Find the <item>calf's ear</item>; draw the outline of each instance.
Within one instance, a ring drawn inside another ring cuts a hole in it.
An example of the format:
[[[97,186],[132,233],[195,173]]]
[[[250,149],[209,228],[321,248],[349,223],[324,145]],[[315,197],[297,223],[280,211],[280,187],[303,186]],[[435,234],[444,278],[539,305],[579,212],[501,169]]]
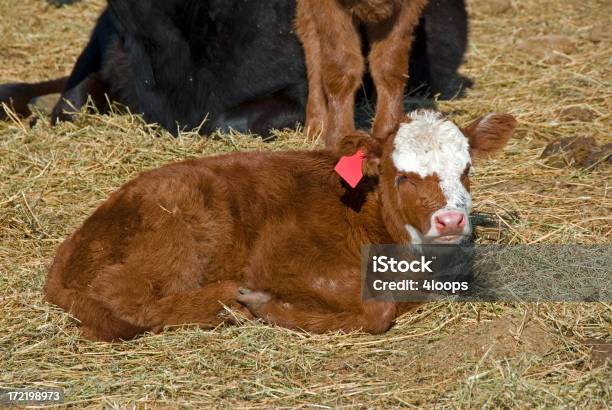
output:
[[[517,123],[516,119],[510,114],[492,113],[484,116],[476,120],[462,130],[469,142],[471,155],[475,158],[490,156],[504,147],[512,135]]]
[[[335,148],[336,152],[341,156],[354,156],[359,150],[363,155],[363,159],[362,168],[365,175],[379,175],[379,170],[380,160],[382,153],[382,146],[380,141],[373,138],[368,133],[356,131],[341,138]]]

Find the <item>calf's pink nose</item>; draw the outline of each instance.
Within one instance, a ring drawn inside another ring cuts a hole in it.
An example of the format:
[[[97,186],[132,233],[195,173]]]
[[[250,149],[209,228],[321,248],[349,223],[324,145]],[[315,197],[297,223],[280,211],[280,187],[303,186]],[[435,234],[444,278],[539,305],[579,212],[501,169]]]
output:
[[[440,235],[455,235],[462,234],[466,223],[466,218],[464,212],[454,211],[444,211],[438,213],[434,218],[434,222],[437,229]]]

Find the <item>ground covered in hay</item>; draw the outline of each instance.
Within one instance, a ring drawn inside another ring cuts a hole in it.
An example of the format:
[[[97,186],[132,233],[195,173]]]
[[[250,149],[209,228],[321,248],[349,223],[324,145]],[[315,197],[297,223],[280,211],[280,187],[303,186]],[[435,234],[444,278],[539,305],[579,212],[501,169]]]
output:
[[[607,303],[559,304],[431,304],[399,320],[397,326],[381,337],[358,334],[309,335],[251,323],[239,328],[224,327],[211,331],[187,328],[116,345],[83,341],[71,317],[43,302],[41,292],[45,272],[58,245],[112,191],[139,172],[174,160],[236,150],[278,150],[288,148],[311,148],[317,144],[294,132],[281,132],[273,143],[243,135],[219,135],[213,140],[186,134],[176,140],[128,115],[101,116],[84,114],[74,123],[51,128],[42,120],[31,128],[28,121],[15,121],[0,125],[0,387],[41,386],[65,388],[67,402],[76,406],[146,404],[203,407],[327,407],[430,406],[443,407],[576,406],[605,409],[610,403],[611,304]],[[476,83],[464,98],[438,105],[461,124],[491,110],[512,112],[520,121],[519,131],[502,156],[474,170],[475,210],[494,215],[498,226],[480,230],[483,243],[611,243],[610,167],[604,158],[581,169],[565,157],[553,163],[539,157],[547,144],[561,137],[592,137],[600,146],[612,142],[610,112],[612,101],[612,51],[609,29],[610,4],[606,1],[470,0],[471,46],[463,72]],[[0,4],[0,81],[44,79],[68,73],[103,3],[89,0],[58,9],[41,0],[3,0]]]

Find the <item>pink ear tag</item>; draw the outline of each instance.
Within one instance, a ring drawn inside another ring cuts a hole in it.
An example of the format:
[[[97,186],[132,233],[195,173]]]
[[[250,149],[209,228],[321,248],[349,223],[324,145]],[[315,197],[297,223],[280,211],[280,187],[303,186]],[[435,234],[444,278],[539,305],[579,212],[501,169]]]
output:
[[[340,176],[344,180],[354,189],[363,177],[362,165],[365,154],[359,149],[353,156],[344,156],[339,160],[334,169]]]

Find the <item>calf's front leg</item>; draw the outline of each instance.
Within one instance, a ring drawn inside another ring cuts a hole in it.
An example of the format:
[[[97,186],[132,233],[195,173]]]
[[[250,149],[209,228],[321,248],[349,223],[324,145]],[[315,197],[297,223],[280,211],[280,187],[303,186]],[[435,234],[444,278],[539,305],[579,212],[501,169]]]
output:
[[[303,46],[308,82],[308,95],[306,109],[306,117],[305,130],[306,134],[312,137],[316,137],[319,135],[325,135],[328,111],[326,98],[324,93],[322,75],[321,52],[321,45],[320,43],[309,0],[298,0],[296,8],[295,30]]]
[[[326,147],[333,147],[340,137],[354,130],[354,110],[355,94],[362,80],[365,65],[362,53],[360,36],[350,13],[338,0],[298,0],[298,31],[304,47],[309,76],[309,96],[307,114],[307,124],[316,128],[324,102],[327,102],[327,117],[324,124]],[[319,78],[323,88],[324,100],[320,95]],[[300,28],[300,18],[305,26]]]
[[[427,0],[412,0],[405,2],[399,13],[384,21],[376,24],[372,24],[367,27],[368,35],[371,46],[369,57],[370,72],[375,85],[377,97],[376,110],[373,126],[373,137],[384,140],[399,122],[403,114],[403,101],[406,82],[408,77],[409,53],[412,41],[412,35]]]
[[[352,311],[345,311],[339,312],[319,310],[320,311],[300,309],[290,303],[283,302],[264,292],[252,291],[248,289],[242,288],[237,299],[240,303],[244,304],[253,315],[267,323],[291,329],[297,329],[317,333],[340,330],[349,332],[359,330],[374,334],[382,333],[390,328],[397,313],[396,304],[392,302],[384,302],[369,300],[363,302]]]

